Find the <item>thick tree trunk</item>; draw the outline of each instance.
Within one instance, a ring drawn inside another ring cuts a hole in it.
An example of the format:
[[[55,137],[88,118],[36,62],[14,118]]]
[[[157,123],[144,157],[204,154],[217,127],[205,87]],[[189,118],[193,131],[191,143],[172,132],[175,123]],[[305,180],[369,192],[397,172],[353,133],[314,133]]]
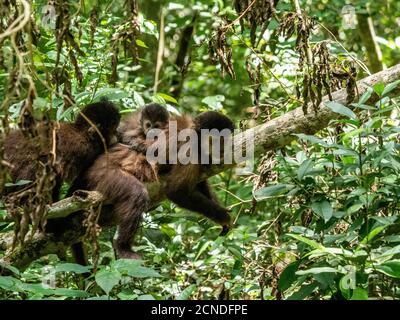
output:
[[[382,53],[378,43],[377,44],[376,37],[375,29],[374,27],[372,18],[367,14],[361,13],[357,13],[358,31],[360,35],[361,40],[366,50],[368,61],[368,65],[372,73],[375,73],[383,70],[382,57]]]
[[[268,151],[283,147],[291,142],[296,137],[292,134],[300,133],[313,134],[324,128],[326,128],[331,120],[340,118],[340,115],[334,112],[323,104],[329,100],[327,96],[323,100],[316,113],[311,106],[308,113],[304,115],[302,106],[282,116],[247,131],[242,135],[238,136],[234,146],[235,150],[242,150],[247,144],[248,140],[254,138],[255,152],[255,156],[259,155]],[[50,253],[55,253],[76,242],[82,235],[82,228],[77,227],[80,221],[76,221],[74,230],[70,230],[60,237],[55,239],[50,236],[35,238],[27,243],[22,248],[18,248],[12,253],[7,253],[2,261],[22,268],[27,266],[31,262],[43,255]],[[380,82],[388,84],[400,79],[400,64],[391,68],[358,81],[358,91],[360,95],[366,92],[368,88]],[[147,185],[151,200],[154,206],[165,198],[163,191],[166,182],[161,181]],[[203,177],[204,179],[211,176],[220,173],[233,165],[216,165]],[[337,102],[345,105],[347,96],[345,89],[333,93],[333,100]],[[61,207],[65,210],[53,210],[60,216],[65,216],[71,213],[71,205],[64,203]],[[0,248],[6,246],[10,239],[10,234],[0,235]],[[380,98],[376,95],[372,95],[367,103],[373,104]],[[390,93],[393,96],[398,95],[400,91],[400,87]],[[60,208],[59,203],[53,206]]]

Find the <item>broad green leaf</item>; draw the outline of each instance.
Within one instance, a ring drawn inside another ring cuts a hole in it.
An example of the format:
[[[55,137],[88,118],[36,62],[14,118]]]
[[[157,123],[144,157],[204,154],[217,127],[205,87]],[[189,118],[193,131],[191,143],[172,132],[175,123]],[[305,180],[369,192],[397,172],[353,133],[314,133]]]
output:
[[[304,237],[296,234],[286,234],[289,236],[297,240],[307,244],[315,249],[317,249],[324,250],[325,248],[324,246],[315,241]]]
[[[205,252],[212,243],[211,241],[206,241],[200,248],[195,258],[195,261],[200,257],[203,252]]]
[[[233,245],[229,245],[228,248],[229,251],[234,255],[236,259],[240,261],[243,260],[243,256],[241,250],[242,249],[238,246]]]
[[[287,298],[287,300],[305,300],[303,299],[307,297],[318,287],[318,283],[315,282],[307,285],[304,285],[296,292]]]
[[[329,144],[328,144],[323,140],[314,136],[310,135],[300,134],[293,134],[296,136],[300,139],[306,141],[310,142],[314,144],[318,144],[324,147],[329,147]]]
[[[357,120],[357,116],[356,115],[352,110],[345,106],[341,104],[336,102],[329,101],[324,104],[334,112],[342,115],[347,117],[351,119]]]
[[[311,207],[314,212],[324,219],[325,222],[328,222],[331,218],[333,214],[333,210],[329,201],[325,200],[321,202],[316,202],[312,203]]]
[[[373,91],[374,91],[373,88],[368,88],[366,91],[361,97],[358,103],[359,105],[363,105],[364,104],[369,100],[372,95]]]
[[[107,295],[109,295],[110,291],[118,284],[121,279],[121,273],[116,270],[109,270],[103,269],[96,273],[95,278],[96,283],[104,290]]]
[[[1,289],[6,290],[15,291],[16,287],[15,288],[16,282],[20,280],[18,280],[10,276],[0,276],[0,288],[3,288]]]
[[[157,93],[157,95],[162,97],[165,100],[173,103],[178,104],[178,101],[173,97],[164,93]]]
[[[368,300],[368,293],[365,289],[359,288],[357,288],[353,290],[353,294],[351,298],[351,300]]]
[[[381,232],[389,225],[384,225],[386,226],[380,226],[376,228],[369,232],[369,234],[360,242],[363,244],[365,244],[369,242]]]
[[[6,188],[7,187],[18,186],[22,186],[32,183],[32,181],[28,180],[19,180],[15,183],[5,183]]]
[[[0,271],[3,268],[10,270],[12,272],[17,275],[20,275],[20,271],[15,267],[11,265],[5,263],[1,263],[0,261]],[[14,280],[18,280],[18,281],[20,280],[16,279]],[[1,213],[0,216],[1,218]]]
[[[133,96],[133,100],[134,98],[135,104],[139,107],[141,107],[145,105],[145,101],[144,100],[140,94],[138,92],[134,91]]]
[[[89,294],[86,292],[82,290],[69,289],[65,288],[57,288],[54,290],[54,294],[57,295],[61,296],[72,297],[83,298],[88,297]]]
[[[193,284],[184,289],[176,299],[177,300],[188,300],[191,295],[196,291],[197,287],[195,284]]]
[[[271,197],[277,196],[286,193],[288,190],[288,185],[284,184],[277,184],[275,185],[263,188],[256,190],[253,194],[257,201],[262,200],[266,198]]]
[[[225,96],[221,95],[217,95],[213,96],[210,96],[206,97],[201,101],[208,106],[213,110],[221,110],[223,106],[221,102],[225,101]]]
[[[394,278],[400,278],[400,260],[398,259],[394,260],[388,261],[379,265],[375,265],[375,269],[382,273]]]
[[[130,276],[136,278],[157,277],[161,277],[161,275],[159,273],[152,269],[142,266],[137,266],[128,270],[128,276]]]
[[[85,273],[90,272],[91,268],[90,266],[83,266],[78,264],[70,263],[65,263],[61,264],[58,264],[55,269],[55,272],[72,272],[77,274],[81,274]]]
[[[296,271],[300,263],[300,261],[296,261],[291,263],[284,269],[279,278],[278,285],[279,291],[283,292],[284,291],[288,289],[297,278],[296,273]]]
[[[136,39],[136,44],[139,46],[144,48],[148,48],[148,47],[145,43],[145,42],[139,39]]]
[[[22,283],[22,282],[18,284],[18,288],[21,290],[31,292],[36,294],[36,293],[44,295],[53,295],[54,293],[54,289],[50,288],[46,288],[42,283]]]
[[[383,83],[378,83],[373,86],[375,92],[380,96],[382,96],[385,89],[385,84]]]
[[[313,168],[313,164],[314,164],[312,159],[308,159],[304,161],[300,166],[297,173],[299,181],[300,180],[302,180],[307,173]]]
[[[337,269],[329,267],[315,267],[317,268],[312,268],[305,270],[301,270],[296,272],[296,275],[316,274],[325,273],[337,273],[338,271]]]
[[[400,83],[400,80],[398,80],[394,82],[387,85],[383,91],[382,94],[382,96],[385,96],[386,95],[398,87]]]
[[[108,87],[98,90],[94,96],[93,102],[98,101],[103,97],[105,97],[110,100],[118,100],[124,98],[128,98],[130,95],[130,93],[124,90],[116,88],[106,88]]]
[[[143,295],[139,296],[137,300],[155,300],[155,299],[152,295],[146,294],[148,295]]]

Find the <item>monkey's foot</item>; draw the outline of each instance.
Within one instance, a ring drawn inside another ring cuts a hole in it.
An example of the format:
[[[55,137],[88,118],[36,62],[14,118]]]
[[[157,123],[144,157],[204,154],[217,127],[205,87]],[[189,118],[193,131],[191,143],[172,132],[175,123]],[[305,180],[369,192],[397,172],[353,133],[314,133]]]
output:
[[[120,259],[129,259],[140,260],[142,259],[141,255],[138,254],[132,251],[122,250],[117,250],[117,258]]]
[[[219,236],[224,236],[228,234],[228,233],[231,229],[231,225],[224,225],[221,232],[220,232]]]

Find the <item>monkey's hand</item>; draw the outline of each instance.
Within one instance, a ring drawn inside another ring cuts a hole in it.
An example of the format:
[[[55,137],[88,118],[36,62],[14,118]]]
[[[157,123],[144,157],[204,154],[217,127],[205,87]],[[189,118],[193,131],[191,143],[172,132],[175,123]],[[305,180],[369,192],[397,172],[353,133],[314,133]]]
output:
[[[147,148],[146,144],[140,142],[133,139],[129,145],[131,149],[138,152],[142,154],[146,154],[147,150]]]

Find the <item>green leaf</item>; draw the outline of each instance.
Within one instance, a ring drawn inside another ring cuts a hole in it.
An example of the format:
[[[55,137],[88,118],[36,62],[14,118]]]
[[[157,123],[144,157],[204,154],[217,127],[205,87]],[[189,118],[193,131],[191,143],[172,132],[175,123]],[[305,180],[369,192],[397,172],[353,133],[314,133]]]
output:
[[[157,95],[161,97],[165,100],[173,103],[178,104],[178,101],[173,97],[164,93],[157,93]]]
[[[221,95],[214,95],[216,96],[211,96],[205,97],[202,101],[203,103],[207,105],[213,110],[221,110],[223,106],[221,102],[225,101],[225,96]]]
[[[357,288],[353,290],[353,294],[351,298],[351,300],[368,300],[368,292],[365,290],[361,288]]]
[[[278,285],[279,291],[282,292],[288,289],[297,278],[296,274],[296,270],[297,270],[300,263],[300,261],[296,261],[291,263],[284,269],[279,278]]]
[[[125,274],[132,277],[136,278],[157,277],[162,277],[159,273],[152,269],[142,266],[141,265],[142,261],[140,260],[126,259],[120,259],[115,261],[112,265],[114,269],[118,271],[122,274]]]
[[[310,135],[300,134],[293,134],[296,136],[300,139],[306,141],[310,142],[314,144],[318,144],[324,147],[329,147],[329,144],[328,144],[323,140],[314,136]]]
[[[396,278],[400,278],[400,260],[397,259],[395,260],[388,261],[379,265],[375,265],[375,269],[384,274],[391,277]]]
[[[301,270],[296,272],[297,275],[316,274],[325,273],[337,273],[338,271],[337,269],[329,267],[319,267],[315,268],[311,268],[306,270]]]
[[[89,296],[88,293],[82,290],[69,289],[65,288],[57,288],[54,290],[54,294],[56,295],[69,297],[73,297],[84,298]]]
[[[320,244],[315,241],[304,237],[299,235],[293,234],[286,234],[289,236],[299,241],[303,242],[307,244],[315,249],[317,249],[324,250],[325,248],[324,246]]]
[[[184,289],[176,299],[177,300],[188,300],[191,295],[196,291],[197,287],[195,284],[193,284],[188,287]]]
[[[328,222],[331,218],[333,214],[333,210],[330,203],[326,200],[325,200],[321,202],[316,202],[312,203],[311,207],[314,212],[323,218],[325,222]]]
[[[243,256],[241,250],[242,249],[238,246],[234,245],[229,245],[228,248],[229,251],[234,255],[237,260],[241,261],[243,260]]]
[[[373,88],[368,88],[366,92],[362,95],[358,103],[359,105],[363,105],[364,104],[369,100],[372,95],[373,91],[374,91]]]
[[[341,104],[336,102],[329,101],[324,104],[334,112],[342,115],[347,117],[351,119],[357,120],[357,116],[356,115],[352,110],[345,106]]]
[[[286,193],[288,190],[288,185],[284,184],[277,184],[275,185],[258,189],[253,194],[257,201],[259,201],[269,197],[272,197],[280,195]]]
[[[109,292],[118,284],[121,279],[121,275],[119,271],[115,270],[109,270],[103,269],[96,273],[95,278],[96,283],[102,288],[107,295],[109,295]]]
[[[313,168],[313,165],[314,163],[312,159],[308,159],[304,161],[303,162],[300,166],[297,173],[298,175],[298,179],[301,180],[302,180],[307,173]]]
[[[157,277],[162,277],[159,273],[152,269],[142,266],[136,266],[136,267],[129,270],[128,271],[128,275],[135,278]]]
[[[381,232],[389,225],[384,225],[386,226],[380,226],[376,228],[369,232],[369,234],[360,242],[363,244],[365,244],[369,242]]]
[[[143,295],[139,296],[137,300],[155,300],[155,299],[152,295],[146,294],[147,295]]]
[[[213,243],[210,241],[206,241],[200,248],[195,258],[195,261],[200,257],[202,253],[208,249],[208,247]]]
[[[3,268],[10,270],[12,272],[17,275],[20,275],[20,271],[15,267],[11,265],[5,263],[1,263],[0,261],[0,271]],[[1,213],[0,215],[1,217]]]
[[[91,268],[90,266],[83,266],[78,264],[70,263],[65,263],[61,264],[58,264],[55,269],[55,272],[72,272],[77,274],[81,274],[85,273],[90,272]]]
[[[148,48],[148,47],[145,43],[145,42],[139,39],[136,39],[136,44],[139,46],[144,48]]]
[[[0,288],[3,288],[1,289],[6,290],[15,291],[16,282],[20,281],[19,280],[14,278],[10,276],[0,276]]]
[[[398,80],[394,82],[387,85],[383,91],[382,94],[382,96],[385,96],[392,91],[397,88],[397,87],[400,83],[400,80]]]
[[[5,183],[6,188],[7,187],[18,186],[22,186],[32,183],[32,181],[28,180],[19,180],[15,183]]]
[[[382,96],[385,89],[385,84],[383,83],[377,83],[377,84],[373,86],[375,92],[380,96]]]
[[[110,100],[119,100],[123,98],[127,98],[130,97],[130,93],[124,90],[116,88],[107,88],[107,87],[99,90],[95,93],[93,101],[95,102],[100,100],[103,96]]]
[[[312,283],[308,285],[303,285],[298,291],[294,293],[289,297],[288,296],[287,300],[302,300],[311,294],[318,286],[318,284],[316,283]]]

